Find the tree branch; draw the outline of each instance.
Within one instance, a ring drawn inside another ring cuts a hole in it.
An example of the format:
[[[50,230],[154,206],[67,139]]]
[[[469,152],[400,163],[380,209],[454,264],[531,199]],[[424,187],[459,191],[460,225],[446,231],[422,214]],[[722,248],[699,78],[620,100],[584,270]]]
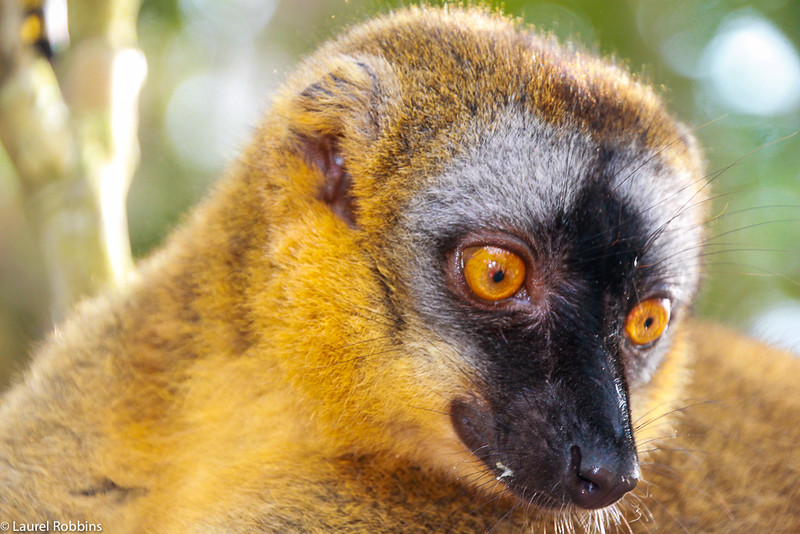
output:
[[[135,27],[138,2],[129,0],[72,0],[69,4],[70,46],[51,64],[28,47],[20,45],[21,3],[17,0],[0,0],[0,139],[17,172],[28,216],[38,235],[47,265],[53,297],[53,316],[60,319],[77,300],[109,283],[121,284],[132,265],[128,235],[125,203],[128,187],[138,161],[137,127],[138,97],[146,69],[144,57],[137,47]]]

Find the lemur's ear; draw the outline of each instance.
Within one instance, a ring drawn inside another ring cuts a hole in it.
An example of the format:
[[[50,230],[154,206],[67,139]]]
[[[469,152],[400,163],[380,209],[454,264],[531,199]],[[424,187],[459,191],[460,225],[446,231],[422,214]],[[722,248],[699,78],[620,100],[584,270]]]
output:
[[[356,150],[371,146],[385,127],[386,108],[393,102],[397,93],[394,73],[389,65],[383,59],[373,56],[358,57],[340,56],[325,63],[325,70],[311,83],[294,98],[291,111],[293,128],[306,161],[316,167],[324,177],[320,190],[320,198],[329,205],[334,213],[352,227],[356,227],[355,207],[351,193],[352,178],[348,169],[349,157]]]

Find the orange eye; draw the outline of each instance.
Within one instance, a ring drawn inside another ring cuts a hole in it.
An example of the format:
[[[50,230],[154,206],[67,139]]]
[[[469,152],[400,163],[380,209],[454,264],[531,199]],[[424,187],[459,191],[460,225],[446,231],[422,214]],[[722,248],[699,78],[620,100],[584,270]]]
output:
[[[525,279],[525,264],[519,256],[502,248],[490,246],[468,248],[464,250],[462,258],[463,271],[466,282],[473,293],[482,299],[490,301],[499,301],[513,296],[521,287]]]
[[[668,325],[670,317],[670,301],[666,299],[655,298],[642,301],[631,310],[626,319],[625,326],[625,330],[630,340],[637,345],[646,345],[651,343],[658,339],[666,329]]]

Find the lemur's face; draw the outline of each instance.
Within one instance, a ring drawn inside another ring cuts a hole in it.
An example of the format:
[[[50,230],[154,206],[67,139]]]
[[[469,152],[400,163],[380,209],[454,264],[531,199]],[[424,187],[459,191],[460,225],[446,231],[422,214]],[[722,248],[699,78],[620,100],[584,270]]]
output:
[[[438,11],[410,21],[392,17],[395,28],[369,28],[341,44],[343,54],[297,95],[295,127],[303,129],[305,157],[325,180],[319,195],[352,229],[360,261],[346,270],[335,264],[336,286],[370,287],[371,305],[352,307],[353,323],[379,309],[380,319],[344,334],[358,347],[381,346],[366,358],[334,355],[346,362],[369,362],[371,372],[352,372],[349,384],[367,403],[355,423],[369,418],[383,448],[450,470],[465,483],[515,495],[525,503],[553,509],[604,508],[635,487],[641,476],[636,441],[643,432],[632,413],[654,418],[671,410],[663,391],[677,391],[664,377],[679,376],[680,322],[696,292],[705,198],[700,159],[690,137],[668,115],[654,94],[619,68],[540,39],[501,20],[469,13],[476,30],[468,32]],[[468,473],[463,466],[477,460],[477,470]],[[371,270],[352,275],[361,263]]]
[[[522,499],[550,509],[570,503],[589,510],[607,506],[635,487],[640,476],[630,403],[632,392],[646,384],[671,346],[672,336],[696,289],[700,240],[695,180],[670,167],[660,153],[637,146],[598,142],[576,129],[546,124],[524,111],[509,110],[489,127],[476,124],[469,138],[477,140],[476,146],[466,147],[441,175],[415,197],[400,219],[413,259],[402,281],[412,295],[412,308],[434,337],[455,348],[459,360],[453,363],[468,379],[468,386],[450,400],[450,420],[462,442],[493,476]]]

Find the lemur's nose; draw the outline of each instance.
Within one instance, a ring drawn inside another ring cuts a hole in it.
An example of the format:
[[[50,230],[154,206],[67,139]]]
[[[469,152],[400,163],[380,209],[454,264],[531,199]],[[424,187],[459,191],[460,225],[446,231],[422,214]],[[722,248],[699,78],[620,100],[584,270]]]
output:
[[[599,458],[584,457],[580,447],[576,445],[571,450],[571,463],[567,476],[567,483],[570,497],[574,504],[586,509],[599,509],[610,505],[620,499],[623,495],[636,487],[638,480],[638,468],[626,467],[627,462],[607,457]]]

